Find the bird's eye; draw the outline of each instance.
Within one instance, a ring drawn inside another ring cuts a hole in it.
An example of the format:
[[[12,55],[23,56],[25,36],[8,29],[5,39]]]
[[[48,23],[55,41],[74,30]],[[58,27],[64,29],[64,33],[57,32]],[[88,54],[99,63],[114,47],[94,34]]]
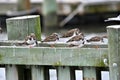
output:
[[[31,38],[28,39],[31,40]]]

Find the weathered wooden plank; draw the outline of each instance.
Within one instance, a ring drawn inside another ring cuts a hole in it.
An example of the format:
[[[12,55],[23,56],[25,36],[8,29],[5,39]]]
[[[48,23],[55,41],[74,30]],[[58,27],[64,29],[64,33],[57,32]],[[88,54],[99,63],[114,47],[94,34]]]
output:
[[[96,72],[96,68],[94,67],[84,67],[83,70],[83,80],[97,80]]]
[[[36,65],[32,66],[31,65],[31,69],[32,73],[31,71],[32,79],[33,80],[45,80],[44,71],[44,67],[40,66],[34,66]]]
[[[35,64],[33,65],[44,65],[61,66],[65,65],[68,66],[92,66],[105,67],[104,60],[108,58],[108,49],[106,48],[81,48],[73,47],[75,48],[63,47],[36,47],[32,48],[26,47],[18,47],[12,46],[14,47],[8,46],[0,46],[0,64],[23,64],[27,65],[27,64],[31,65]]]
[[[109,61],[110,75],[110,80],[120,80],[120,47],[119,49],[120,43],[120,25],[111,25],[113,26],[109,26],[107,27],[108,37],[109,41],[107,42],[109,43],[108,46],[109,52],[108,50],[109,54]]]
[[[51,45],[55,47],[69,47],[70,44],[68,43],[43,43],[39,41],[38,42],[38,46],[41,47],[51,47]],[[20,44],[24,42],[24,40],[6,40],[8,41],[4,40],[6,41],[0,41],[0,46],[11,46],[15,45],[18,46],[22,46]],[[85,44],[81,47],[84,48],[108,48],[108,45],[106,44]],[[75,47],[77,47],[76,45]]]
[[[38,15],[28,15],[30,16],[25,16],[17,17],[9,18],[6,20],[7,26],[8,40],[24,40],[25,37],[31,33],[35,33],[35,34],[37,38],[37,40],[41,40],[41,31],[40,20],[40,16]]]
[[[8,37],[9,40],[13,39],[14,41],[14,39],[16,40],[19,39],[17,40],[21,39],[24,39],[27,34],[28,36],[27,30],[28,32],[28,20],[24,19],[26,20],[19,21],[16,19],[11,20],[7,19],[6,21],[7,25],[7,29]],[[25,27],[22,27],[23,26]],[[19,37],[18,38],[18,36],[19,36]],[[21,38],[21,36],[22,36],[22,37]]]
[[[16,66],[14,65],[6,65],[6,80],[12,80],[10,79],[14,80],[18,80],[18,71]]]
[[[64,67],[58,67],[58,80],[71,80],[71,78],[70,67],[66,67],[68,66]]]

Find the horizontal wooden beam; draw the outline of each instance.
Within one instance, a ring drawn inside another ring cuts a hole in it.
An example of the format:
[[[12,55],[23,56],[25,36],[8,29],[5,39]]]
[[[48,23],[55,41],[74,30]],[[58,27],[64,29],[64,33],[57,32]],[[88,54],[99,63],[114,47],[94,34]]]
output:
[[[18,46],[23,46],[21,44],[25,41],[23,40],[7,40],[3,41],[0,41],[0,46],[15,46],[13,45]],[[38,47],[52,47],[50,46],[59,47],[69,47],[70,44],[68,43],[43,43],[40,41],[38,41]],[[108,45],[106,44],[96,43],[98,44],[85,44],[81,47],[84,48],[108,48]]]
[[[108,66],[104,64],[104,60],[107,60],[108,58],[108,48],[102,48],[98,47],[86,48],[82,47],[84,48],[76,47],[33,47],[33,48],[18,46],[0,46],[0,64],[8,64],[25,65],[43,65],[60,66],[89,66],[102,67],[106,67],[104,66],[108,67]]]

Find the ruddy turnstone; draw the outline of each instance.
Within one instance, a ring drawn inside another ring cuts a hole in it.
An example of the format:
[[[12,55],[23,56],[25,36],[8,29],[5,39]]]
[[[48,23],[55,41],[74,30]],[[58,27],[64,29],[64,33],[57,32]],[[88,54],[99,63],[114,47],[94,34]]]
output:
[[[31,47],[33,47],[37,45],[38,44],[36,38],[36,37],[34,33],[31,33],[30,35],[25,38],[25,40],[24,44],[29,45]]]
[[[68,46],[70,47],[79,47],[83,46],[84,42],[84,37],[83,33],[79,33],[78,35],[74,36],[67,41],[67,43],[71,44]]]
[[[69,42],[75,41],[84,40],[84,36],[83,33],[79,33],[78,35],[74,36],[70,39],[66,42]]]
[[[81,31],[77,28],[73,29],[72,29],[63,34],[61,37],[62,38],[72,37],[74,35],[78,35],[80,32]]]
[[[42,42],[52,42],[58,40],[59,40],[58,34],[56,33],[52,33],[51,35],[46,37]]]
[[[103,43],[103,38],[99,36],[95,36],[91,38],[85,41],[89,42],[95,42],[102,41]]]

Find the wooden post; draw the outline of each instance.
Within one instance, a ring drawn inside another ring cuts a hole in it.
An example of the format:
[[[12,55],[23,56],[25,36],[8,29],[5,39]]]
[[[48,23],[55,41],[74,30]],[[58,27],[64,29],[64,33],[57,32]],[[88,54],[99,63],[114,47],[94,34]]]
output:
[[[58,67],[58,75],[57,73],[58,77],[58,80],[71,80],[71,78],[70,67]]]
[[[31,68],[32,80],[45,80],[44,73],[44,68],[40,66],[32,66]]]
[[[83,80],[97,80],[96,73],[96,68],[92,67],[84,67],[83,70]]]
[[[29,10],[31,6],[30,1],[31,0],[18,0],[17,4],[18,6],[18,11],[25,10]]]
[[[18,71],[16,66],[14,65],[7,65],[6,68],[6,80],[18,80]]]
[[[110,76],[110,80],[120,80],[120,47],[119,49],[120,45],[120,41],[119,43],[120,39],[120,25],[111,25],[113,26],[109,26],[107,27],[108,37],[108,47],[109,61]]]
[[[56,0],[44,0],[43,5],[43,11],[44,21],[44,25],[43,23],[44,27],[44,32],[46,29],[47,31],[49,27],[51,30],[51,26],[52,28],[55,27],[56,27],[57,23],[57,5]]]
[[[8,40],[24,40],[25,37],[31,33],[35,33],[35,34],[37,38],[37,40],[41,40],[41,31],[40,20],[40,16],[38,15],[30,15],[28,16],[23,16],[19,17],[9,18],[6,20],[7,26]]]

